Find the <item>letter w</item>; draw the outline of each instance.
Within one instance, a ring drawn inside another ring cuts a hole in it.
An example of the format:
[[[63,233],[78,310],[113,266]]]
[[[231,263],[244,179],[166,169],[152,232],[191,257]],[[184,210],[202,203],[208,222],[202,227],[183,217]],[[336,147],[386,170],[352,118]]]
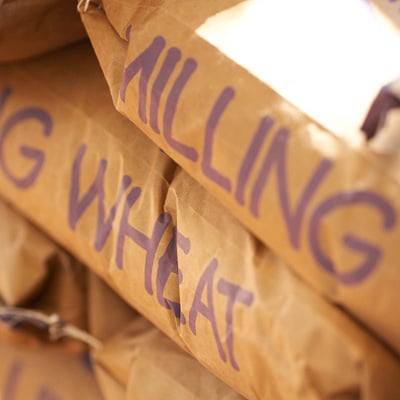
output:
[[[107,166],[107,161],[101,158],[97,171],[95,179],[90,186],[86,193],[79,199],[80,191],[80,179],[82,162],[87,146],[83,143],[79,149],[73,164],[71,188],[69,196],[68,217],[68,222],[71,229],[75,230],[78,222],[80,218],[97,196],[98,200],[98,209],[95,241],[94,246],[97,251],[102,249],[110,233],[117,209],[121,201],[123,194],[131,183],[131,178],[125,174],[122,178],[117,198],[115,202],[110,209],[108,218],[105,217],[105,199],[104,186],[105,174]]]

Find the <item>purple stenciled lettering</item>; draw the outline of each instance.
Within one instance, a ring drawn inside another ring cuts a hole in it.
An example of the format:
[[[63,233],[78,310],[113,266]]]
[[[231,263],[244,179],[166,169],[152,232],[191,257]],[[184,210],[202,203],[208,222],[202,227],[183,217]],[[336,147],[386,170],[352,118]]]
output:
[[[236,360],[234,355],[233,314],[233,310],[236,303],[240,303],[248,307],[250,307],[254,300],[254,296],[253,293],[227,281],[224,279],[220,279],[217,286],[219,292],[227,296],[228,298],[228,302],[226,312],[226,339],[228,351],[231,362],[232,367],[237,370],[240,370],[239,366]]]
[[[183,276],[181,272],[178,268],[178,260],[177,247],[179,246],[185,254],[188,254],[190,247],[190,240],[179,233],[179,240],[177,240],[177,236],[178,236],[176,228],[174,226],[171,239],[164,254],[159,258],[156,280],[157,298],[160,305],[168,309],[172,309],[176,317],[180,319],[181,323],[185,324],[186,322],[185,318],[181,312],[181,308],[180,303],[164,298],[164,291],[168,280],[171,274],[176,274],[179,284],[182,283]],[[176,288],[179,294],[179,288],[177,284]]]
[[[105,175],[107,166],[107,162],[104,158],[100,160],[96,175],[94,180],[85,194],[80,197],[80,180],[83,158],[87,148],[86,144],[82,144],[79,149],[73,163],[68,209],[68,222],[71,229],[75,230],[78,222],[84,212],[93,202],[96,197],[98,208],[96,227],[96,235],[94,243],[94,247],[98,252],[102,249],[112,229],[117,209],[122,199],[124,193],[131,183],[130,177],[126,175],[123,176],[121,182],[116,201],[110,209],[108,218],[105,217]]]
[[[198,153],[195,149],[184,144],[178,141],[172,137],[172,126],[176,111],[178,102],[183,90],[189,79],[197,68],[196,60],[188,58],[185,62],[179,75],[176,79],[167,98],[166,103],[163,121],[163,134],[168,144],[175,150],[187,158],[192,161],[197,161],[198,157]]]
[[[145,290],[151,295],[153,294],[152,281],[152,275],[153,267],[157,250],[163,236],[171,220],[171,216],[167,213],[162,213],[157,219],[150,237],[149,238],[142,234],[134,228],[130,226],[125,235],[127,235],[146,251],[146,256],[144,270],[144,282]],[[118,240],[118,251],[122,252],[118,254],[122,258],[123,244],[121,245],[121,251],[119,245],[121,234],[121,229]],[[121,269],[122,267],[122,261],[121,263]]]
[[[333,164],[330,160],[326,159],[321,160],[307,184],[302,194],[298,204],[294,212],[291,212],[287,181],[286,160],[287,144],[290,133],[286,128],[280,128],[277,133],[263,162],[261,169],[252,191],[251,196],[250,210],[254,216],[259,217],[259,206],[263,191],[271,171],[274,166],[276,167],[278,192],[284,219],[288,230],[290,242],[295,248],[299,248],[301,226],[306,209],[315,192],[326,175],[331,169]]]
[[[126,102],[126,95],[127,87],[135,76],[140,72],[139,85],[139,104],[138,113],[141,120],[145,123],[147,123],[146,109],[147,99],[147,93],[148,81],[161,54],[164,48],[166,43],[164,38],[158,35],[149,46],[129,64],[125,69],[121,84],[120,95],[121,101]]]
[[[165,59],[162,65],[159,73],[156,79],[152,88],[151,100],[150,107],[150,125],[155,133],[161,133],[158,125],[158,114],[159,106],[161,95],[164,90],[167,83],[177,64],[181,58],[181,51],[175,47],[171,47],[168,51]]]
[[[188,254],[190,250],[191,244],[190,239],[185,236],[178,231],[177,232],[177,243],[178,247],[182,249],[184,253],[184,254]],[[182,284],[183,280],[182,270],[178,269],[178,280],[179,284]],[[186,318],[183,314],[182,311],[180,317],[180,322],[183,324],[187,323],[186,322]]]
[[[261,120],[254,136],[245,156],[238,175],[237,183],[237,187],[235,195],[237,201],[240,205],[244,205],[244,194],[245,188],[249,178],[251,171],[260,152],[263,144],[269,132],[274,124],[274,120],[268,116],[264,116]]]
[[[125,31],[125,37],[126,41],[128,41],[129,43],[132,27],[132,25],[128,25]]]
[[[177,232],[177,243],[178,247],[182,249],[185,254],[189,254],[188,253],[190,250],[191,244],[190,239],[185,236],[178,231]]]
[[[317,261],[323,269],[336,277],[343,284],[350,285],[358,283],[366,279],[376,268],[382,256],[382,251],[378,246],[367,242],[358,238],[352,234],[346,234],[343,239],[344,244],[351,249],[365,255],[363,262],[348,272],[339,272],[333,261],[326,256],[323,251],[320,244],[319,228],[323,220],[328,214],[341,207],[362,204],[372,207],[382,214],[383,220],[383,229],[387,231],[393,228],[396,222],[396,212],[389,202],[380,196],[374,193],[365,191],[354,191],[352,192],[339,193],[330,197],[322,202],[315,210],[311,218],[309,228],[309,237],[311,249],[314,256]]]
[[[4,109],[5,105],[12,91],[10,87],[6,85],[0,94],[0,114]]]
[[[157,250],[163,236],[171,220],[171,216],[167,213],[162,213],[157,219],[150,237],[147,236],[129,224],[129,220],[130,210],[140,195],[140,188],[136,188],[128,194],[123,210],[120,223],[117,242],[116,259],[116,264],[118,268],[123,269],[123,259],[125,242],[125,238],[128,237],[139,246],[143,248],[146,252],[146,255],[144,271],[144,283],[146,291],[151,295],[153,294],[152,277],[153,266]]]
[[[93,365],[90,352],[89,351],[85,351],[80,355],[79,360],[85,368],[87,370],[92,373],[94,372],[93,367]]]
[[[16,395],[17,384],[20,378],[21,373],[23,368],[21,362],[17,361],[12,363],[12,365],[9,371],[4,389],[3,396],[2,398],[5,400],[14,400],[17,398]]]
[[[212,159],[214,138],[217,125],[226,108],[234,96],[234,89],[230,87],[226,87],[222,92],[213,107],[208,120],[206,124],[206,128],[203,157],[201,167],[204,174],[210,179],[230,193],[231,188],[231,183],[229,179],[224,176],[211,165]]]
[[[176,232],[176,228],[173,228],[173,232],[172,237],[167,247],[165,252],[159,259],[158,263],[158,267],[156,277],[156,288],[157,298],[160,305],[168,309],[172,309],[176,317],[180,317],[180,303],[174,302],[176,301],[169,300],[164,297],[164,290],[166,286],[169,276],[173,273],[178,276],[178,264],[177,253]]]
[[[42,128],[41,132],[43,136],[47,137],[51,135],[52,129],[52,120],[49,114],[44,109],[37,107],[29,107],[16,112],[9,117],[5,122],[0,132],[0,164],[4,173],[11,182],[17,187],[21,189],[26,189],[32,186],[35,182],[42,168],[45,157],[44,153],[39,149],[23,145],[20,148],[20,152],[26,159],[31,159],[34,163],[28,174],[22,177],[18,177],[11,172],[5,160],[5,153],[4,149],[6,140],[14,128],[19,124],[28,121],[34,121],[39,123]],[[3,92],[0,98],[0,109],[3,108],[6,101],[11,92],[6,88]]]
[[[61,397],[60,397],[54,393],[48,388],[44,386],[38,390],[36,397],[36,400],[61,400]]]
[[[196,335],[196,323],[198,314],[201,314],[210,322],[220,358],[225,362],[227,360],[225,352],[224,352],[219,334],[217,324],[214,308],[213,291],[213,285],[215,273],[219,262],[214,257],[206,268],[200,279],[196,289],[193,301],[189,314],[189,326],[193,334]],[[202,296],[206,288],[207,304],[203,303]]]

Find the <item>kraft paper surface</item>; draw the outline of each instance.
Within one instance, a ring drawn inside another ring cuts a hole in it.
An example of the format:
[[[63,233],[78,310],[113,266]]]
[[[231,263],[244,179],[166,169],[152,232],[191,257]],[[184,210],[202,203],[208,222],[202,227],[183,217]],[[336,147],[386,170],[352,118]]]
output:
[[[88,363],[87,354],[80,352],[73,353],[62,351],[51,346],[37,343],[33,344],[31,340],[24,340],[18,332],[11,335],[4,335],[0,330],[0,352],[1,356],[0,371],[0,399],[5,400],[26,400],[30,399],[45,400],[101,400],[103,397],[100,391],[94,375]]]
[[[245,7],[253,2],[224,2],[218,11],[212,7],[213,1],[187,2],[178,10],[175,1],[146,1],[137,2],[103,0],[104,11],[91,8],[81,15],[111,91],[116,108],[136,124],[154,142],[211,193],[266,245],[279,255],[301,278],[336,304],[341,306],[380,336],[396,351],[400,352],[400,319],[391,314],[392,305],[400,301],[398,263],[400,196],[400,158],[396,155],[377,154],[355,134],[344,138],[341,132],[329,131],[288,100],[206,40],[197,32],[214,14],[221,15],[234,6]],[[256,42],[247,41],[236,44],[254,51],[261,60],[268,60],[268,47],[262,50],[261,35]],[[329,116],[336,110],[327,108]],[[242,16],[238,11],[236,16],[240,22]],[[340,76],[327,78],[340,81]],[[390,65],[390,59],[381,64]],[[392,56],[398,62],[395,51]]]
[[[140,130],[114,110],[107,87],[90,46],[84,44],[33,61],[0,68],[0,155],[0,194],[99,275],[130,304],[223,381],[248,399],[335,399],[339,398],[396,399],[400,397],[400,365],[397,357],[345,313],[325,300],[293,274],[284,261],[245,230],[211,195],[153,144]],[[390,288],[390,282],[371,297],[361,297],[373,309]],[[395,303],[381,316],[382,324]],[[375,329],[383,329],[378,322]]]
[[[86,268],[63,249],[35,227],[12,208],[4,202],[0,200],[0,258],[1,262],[0,277],[0,299],[7,306],[18,306],[43,312],[47,314],[57,313],[63,319],[81,328],[86,328]]]
[[[132,307],[122,300],[109,286],[93,273],[89,273],[88,279],[87,296],[88,332],[99,340],[103,341],[109,338],[126,326],[128,322],[135,318],[138,314]]]
[[[182,350],[151,324],[142,317],[136,317],[125,329],[108,341],[102,349],[95,354],[95,368],[100,367],[105,370],[126,388],[126,399],[150,399],[154,400],[173,399],[192,400],[196,399],[225,400],[239,400],[243,398],[219,380],[202,366],[191,356]]]
[[[35,56],[75,42],[83,39],[86,35],[78,14],[77,9],[76,2],[72,0],[7,0],[0,3],[0,62],[9,62]]]

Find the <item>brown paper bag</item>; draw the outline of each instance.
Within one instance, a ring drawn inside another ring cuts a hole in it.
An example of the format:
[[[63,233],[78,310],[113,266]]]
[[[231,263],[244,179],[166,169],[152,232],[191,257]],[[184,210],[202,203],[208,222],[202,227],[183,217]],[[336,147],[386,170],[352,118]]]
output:
[[[243,42],[249,33],[245,30],[240,34],[241,19],[247,16],[258,16],[245,11],[254,4],[269,5],[275,2],[250,1],[239,3],[226,1],[216,11],[212,1],[188,2],[179,6],[173,0],[154,3],[149,1],[138,2],[103,0],[106,15],[100,10],[90,9],[82,17],[111,91],[116,108],[130,119],[183,168],[212,193],[249,229],[268,246],[282,256],[295,272],[320,292],[350,312],[382,337],[400,353],[400,318],[388,317],[394,301],[400,301],[400,276],[396,267],[398,260],[400,189],[398,178],[399,158],[374,155],[360,140],[360,135],[351,132],[345,139],[331,133],[264,83],[217,49],[217,43],[209,43],[206,38],[213,35],[222,41],[224,29],[229,26],[238,38],[232,42],[231,51],[239,48],[260,62],[271,59],[271,63],[296,50],[291,48],[274,55],[268,46],[261,52],[255,44]],[[334,108],[319,106],[330,97],[328,92],[317,104],[328,118],[336,113]],[[274,4],[288,16],[289,12],[281,1]],[[300,60],[308,60],[300,55],[291,65],[294,72]],[[221,26],[211,20],[218,11],[221,21]],[[277,44],[287,36],[277,34],[273,38]],[[328,77],[317,88],[336,81]],[[348,9],[347,19],[353,17],[355,34],[357,22]],[[357,4],[367,13],[367,2]],[[301,3],[291,2],[293,7],[303,7]],[[344,112],[360,106],[356,102]],[[350,89],[343,98],[343,105],[350,94]],[[386,60],[380,64],[388,66],[392,61]],[[394,50],[390,59],[397,62]],[[350,63],[344,60],[342,65],[350,67]],[[310,94],[307,89],[299,94]]]
[[[138,318],[138,313],[119,296],[103,281],[93,273],[89,273],[88,282],[88,332],[95,337],[104,343],[108,343],[109,339],[124,329],[133,319]],[[116,377],[114,371],[100,363],[96,362],[93,365],[97,380],[102,392],[103,396],[106,400],[123,400],[128,399],[126,391],[126,387],[125,383],[121,383]],[[120,357],[121,354],[114,353],[114,357]],[[103,354],[104,344],[99,353]],[[106,348],[110,348],[107,344]]]
[[[23,304],[27,307],[40,310],[47,314],[52,314],[56,311],[60,318],[82,329],[87,329],[87,307],[86,284],[87,275],[86,268],[78,261],[68,254],[64,253],[60,253],[60,257],[52,260],[54,264],[50,264],[50,273],[46,284],[40,293],[31,302]]]
[[[0,62],[7,62],[30,57],[38,55],[72,43],[82,39],[86,36],[78,15],[76,7],[76,2],[71,0],[6,0],[0,4]]]
[[[192,357],[180,349],[169,339],[142,317],[136,317],[122,332],[106,342],[104,346],[100,351],[96,352],[94,357],[95,367],[106,371],[125,387],[126,393],[126,398],[139,400],[144,399],[160,400],[171,399],[183,399],[236,400],[244,399],[223,383],[204,368]]]
[[[0,229],[0,258],[2,262],[2,275],[0,279],[1,297],[5,304],[22,306],[25,308],[9,309],[0,304],[0,351],[2,358],[0,369],[0,398],[5,400],[33,398],[37,399],[86,398],[98,399],[102,398],[91,370],[86,346],[80,342],[63,337],[58,342],[50,342],[45,321],[41,316],[58,315],[61,320],[80,328],[87,328],[86,313],[87,301],[85,293],[86,271],[83,266],[7,205],[1,200],[0,205],[1,224]],[[92,300],[103,301],[113,299],[103,287],[97,283],[90,286]],[[122,305],[114,300],[113,305],[120,306],[115,315],[121,315]],[[43,312],[36,319],[31,319],[31,312]],[[109,322],[119,321],[115,318],[109,318]],[[92,308],[89,313],[94,319]],[[134,315],[132,310],[130,316]]]
[[[138,314],[135,310],[124,301],[109,286],[93,273],[89,271],[87,293],[88,332],[101,341],[108,339],[126,326],[128,322],[135,318]]]
[[[30,399],[53,400],[64,399],[99,400],[103,398],[87,359],[87,354],[80,352],[67,352],[53,346],[40,343],[20,332],[6,334],[0,329],[0,351],[1,355],[0,372],[0,398],[4,400],[23,400]]]
[[[3,101],[0,116],[0,193],[94,270],[131,305],[195,357],[222,380],[249,399],[326,399],[360,397],[364,399],[395,399],[399,397],[400,365],[397,358],[360,326],[311,290],[289,271],[285,263],[248,233],[225,209],[213,201],[212,197],[156,147],[133,125],[114,111],[108,91],[89,46],[82,45],[31,62],[0,68],[0,84]]]
[[[103,396],[104,400],[126,400],[126,391],[124,387],[107,371],[100,366],[95,364],[95,374]]]
[[[0,232],[0,252],[1,256],[0,281],[0,296],[8,305],[19,305],[37,293],[44,284],[49,274],[49,264],[51,257],[55,256],[57,252],[56,247],[45,237],[37,230],[30,225],[23,217],[19,215],[7,205],[3,201],[0,204],[0,220],[2,221]]]
[[[47,314],[57,313],[63,319],[81,328],[86,328],[86,268],[66,252],[5,203],[0,201],[0,217],[1,221],[0,232],[0,258],[1,262],[0,277],[0,299],[8,306],[22,306],[34,310],[39,310]]]

